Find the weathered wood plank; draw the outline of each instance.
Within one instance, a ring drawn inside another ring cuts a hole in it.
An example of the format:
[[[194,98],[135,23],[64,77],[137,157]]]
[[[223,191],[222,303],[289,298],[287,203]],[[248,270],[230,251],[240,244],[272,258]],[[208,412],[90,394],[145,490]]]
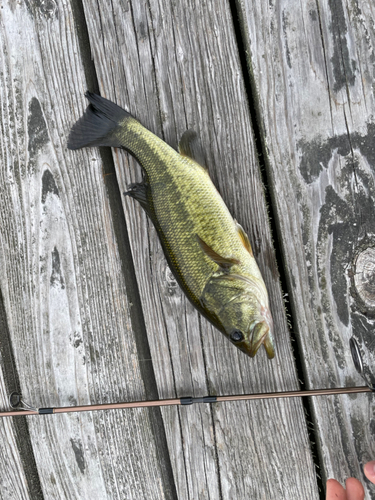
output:
[[[10,499],[8,500],[29,499],[29,490],[24,469],[17,444],[16,435],[16,431],[11,420],[2,419],[0,422],[0,498],[3,500]],[[8,397],[3,378],[0,373],[0,406],[5,408],[8,402]],[[2,359],[0,355],[0,366],[3,366]]]
[[[70,125],[83,112],[82,99],[76,100],[77,90],[85,87],[75,26],[69,2],[7,2],[1,3],[0,100],[1,125],[0,212],[0,245],[1,253],[0,286],[3,293],[16,365],[24,398],[37,406],[56,406],[146,398],[139,366],[120,260],[99,156],[81,152],[73,156],[66,148],[66,139]],[[135,498],[163,499],[172,497],[172,491],[164,479],[165,462],[156,447],[150,411],[139,410],[127,412],[105,412],[98,414],[28,417],[31,441],[43,491],[45,498]]]
[[[280,2],[239,2],[251,69],[259,100],[259,114],[268,152],[269,170],[291,294],[291,300],[308,382],[311,388],[330,386],[361,384],[361,380],[355,371],[349,351],[349,339],[353,334],[358,341],[370,368],[374,366],[373,332],[374,322],[374,203],[375,199],[374,180],[375,157],[373,153],[375,100],[373,91],[375,31],[374,26],[375,8],[373,2],[336,0],[296,2],[284,0]],[[364,480],[361,466],[375,455],[373,436],[374,403],[370,395],[332,398],[315,398],[313,403],[323,465],[323,477],[332,476],[342,481],[351,474]],[[375,488],[366,483],[367,498],[375,498]]]
[[[168,269],[154,231],[140,207],[131,200],[123,200],[160,397],[231,393],[298,387],[294,366],[260,178],[254,147],[250,120],[228,5],[225,1],[187,2],[183,4],[152,0],[146,3],[134,2],[83,2],[94,60],[102,94],[127,108],[146,126],[176,148],[179,138],[187,128],[195,128],[201,137],[211,175],[232,212],[248,232],[269,289],[276,327],[277,357],[272,363],[267,361],[263,351],[253,360],[248,359],[234,348],[204,320],[200,318],[182,294]],[[162,410],[178,492],[180,498],[314,498],[318,497],[302,405],[300,401],[282,401],[207,407]],[[127,184],[140,180],[140,169],[124,152],[114,151],[116,171],[121,190],[125,192]],[[303,476],[297,478],[290,472],[303,463]]]
[[[19,418],[11,420],[0,419],[0,497],[6,499],[13,499],[40,498],[42,494],[39,477],[33,454],[26,418]],[[5,408],[9,406],[9,394],[16,391],[20,391],[20,385],[11,345],[8,323],[2,290],[0,289],[0,408]],[[5,266],[2,260],[4,253],[0,251],[0,270]]]

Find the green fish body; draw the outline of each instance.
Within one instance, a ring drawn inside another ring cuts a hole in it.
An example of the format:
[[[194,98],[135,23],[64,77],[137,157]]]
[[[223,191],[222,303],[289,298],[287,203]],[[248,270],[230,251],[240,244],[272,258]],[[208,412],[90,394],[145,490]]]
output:
[[[203,157],[196,134],[189,129],[181,139],[178,152],[145,128],[131,115],[115,104],[99,96],[87,92],[86,96],[91,103],[84,114],[73,127],[69,136],[68,149],[75,149],[90,146],[102,146],[121,147],[135,157],[145,171],[144,182],[130,185],[126,194],[138,200],[151,219],[158,233],[168,264],[184,292],[197,309],[237,347],[250,356],[254,356],[261,345],[265,346],[268,357],[273,359],[274,353],[272,330],[273,325],[269,307],[267,290],[253,255],[248,238],[241,226],[233,219],[220,195],[211,180],[203,165]]]

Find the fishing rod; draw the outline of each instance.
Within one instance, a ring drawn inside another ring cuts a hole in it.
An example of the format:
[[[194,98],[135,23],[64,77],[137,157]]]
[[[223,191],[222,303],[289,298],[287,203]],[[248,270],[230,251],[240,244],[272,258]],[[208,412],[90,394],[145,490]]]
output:
[[[358,344],[353,337],[350,340],[350,349],[355,368],[365,382],[366,386],[335,388],[330,388],[311,390],[274,392],[270,393],[261,393],[237,395],[211,396],[199,397],[200,398],[187,397],[158,400],[127,402],[93,405],[41,408],[36,408],[23,401],[22,396],[16,392],[12,393],[9,398],[9,404],[13,411],[0,412],[0,417],[4,417],[64,413],[133,408],[169,406],[180,406],[191,405],[197,403],[215,403],[231,401],[237,401],[267,399],[320,396],[327,396],[332,395],[375,392],[375,386],[367,377],[364,373],[364,367],[361,353]]]

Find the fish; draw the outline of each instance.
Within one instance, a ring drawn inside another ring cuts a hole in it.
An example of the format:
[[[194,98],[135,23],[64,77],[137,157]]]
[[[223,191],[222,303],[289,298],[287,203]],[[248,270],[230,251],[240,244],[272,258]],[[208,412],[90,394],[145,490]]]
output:
[[[269,359],[274,357],[273,323],[266,286],[253,254],[249,238],[240,224],[233,218],[218,191],[211,180],[205,164],[202,146],[196,132],[190,129],[182,135],[177,151],[142,125],[137,119],[116,104],[94,93],[86,92],[89,104],[84,113],[72,127],[68,139],[67,149],[74,150],[86,147],[106,146],[123,149],[135,158],[143,170],[143,181],[129,185],[124,194],[138,201],[151,220],[159,237],[167,262],[180,287],[197,310],[215,326],[235,346],[250,357],[254,357],[262,344]]]

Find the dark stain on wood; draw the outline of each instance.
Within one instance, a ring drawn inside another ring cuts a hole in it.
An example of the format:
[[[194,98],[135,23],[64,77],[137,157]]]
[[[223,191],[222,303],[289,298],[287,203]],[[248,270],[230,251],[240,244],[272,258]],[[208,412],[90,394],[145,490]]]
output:
[[[311,9],[309,12],[310,17],[312,21],[317,21],[318,19],[318,15],[316,10],[315,9]]]
[[[353,311],[351,316],[352,328],[355,337],[358,343],[362,358],[363,359],[364,373],[368,380],[370,380],[375,383],[374,373],[372,368],[374,364],[373,361],[374,357],[373,353],[374,349],[373,320],[367,317],[361,312],[357,310],[353,306]]]
[[[83,449],[81,440],[76,441],[71,438],[70,440],[71,444],[76,460],[78,466],[82,474],[84,473],[86,466]]]
[[[362,155],[366,157],[373,170],[375,170],[375,149],[374,147],[375,123],[367,123],[367,135],[361,135],[356,132],[351,134],[350,138],[345,134],[331,138],[325,141],[318,138],[308,142],[302,140],[298,142],[298,147],[302,154],[300,165],[300,172],[307,184],[310,184],[318,178],[323,168],[327,168],[333,152],[336,149],[338,154],[344,157],[350,155],[353,149],[358,149]]]
[[[302,153],[302,156],[300,164],[300,171],[306,183],[310,184],[316,180],[319,176],[321,171],[323,170],[323,166],[327,166],[332,154],[332,146],[328,140],[323,144],[319,137],[309,142],[299,141],[298,146]]]
[[[326,246],[326,241],[331,234],[333,240],[330,261],[331,289],[336,304],[337,312],[342,323],[347,326],[349,322],[349,312],[346,297],[347,292],[346,277],[346,267],[352,258],[353,248],[353,241],[355,241],[358,231],[355,223],[357,220],[353,207],[340,197],[331,186],[327,186],[325,194],[326,198],[325,204],[321,207],[321,217],[319,226],[318,241],[318,245]],[[322,273],[320,282],[323,289],[322,279],[325,277],[325,269],[326,263],[321,263],[320,269]]]
[[[42,193],[41,200],[42,204],[45,204],[48,193],[55,194],[58,198],[59,196],[59,191],[56,184],[53,176],[51,172],[47,169],[43,174],[42,179]]]
[[[66,288],[65,287],[64,279],[62,274],[61,267],[60,256],[57,248],[55,247],[52,253],[52,272],[51,276],[50,281],[51,286],[58,286],[62,289]]]
[[[332,35],[334,50],[331,60],[335,82],[333,88],[335,92],[337,92],[347,85],[353,86],[355,84],[356,72],[356,64],[355,60],[350,60],[348,45],[346,36],[348,31],[345,19],[345,16],[343,4],[341,0],[329,0],[328,4],[331,11],[331,17],[332,21],[330,26],[330,30]]]
[[[43,114],[39,101],[34,96],[30,101],[29,105],[27,122],[28,138],[29,165],[33,168],[37,155],[49,141],[46,123]]]
[[[289,50],[287,35],[289,30],[289,26],[288,15],[286,10],[283,10],[282,14],[282,18],[283,32],[285,40],[285,44],[286,60],[289,67],[290,68],[292,67],[291,63],[291,59],[290,48]]]
[[[337,358],[340,367],[345,368],[340,354],[346,349],[334,327],[335,321],[332,314],[330,296],[334,299],[337,314],[342,324],[348,327],[351,319],[356,335],[358,326],[353,317],[354,313],[359,312],[370,318],[375,317],[375,248],[375,242],[367,235],[375,234],[375,188],[372,172],[375,165],[375,152],[373,147],[374,123],[368,123],[366,136],[355,133],[331,138],[324,142],[318,139],[302,145],[303,155],[300,166],[300,171],[306,183],[310,184],[317,179],[322,171],[330,168],[330,162],[334,162],[335,177],[324,191],[324,202],[320,210],[319,227],[316,245],[316,263],[319,279],[319,286],[322,296],[322,308],[324,315],[324,320],[332,342],[338,354]],[[311,222],[307,219],[303,223],[304,243],[306,247],[306,258],[311,261],[313,257],[309,250],[309,242],[312,236],[309,232]],[[327,254],[330,260],[327,265]],[[366,328],[371,329],[369,323]]]

